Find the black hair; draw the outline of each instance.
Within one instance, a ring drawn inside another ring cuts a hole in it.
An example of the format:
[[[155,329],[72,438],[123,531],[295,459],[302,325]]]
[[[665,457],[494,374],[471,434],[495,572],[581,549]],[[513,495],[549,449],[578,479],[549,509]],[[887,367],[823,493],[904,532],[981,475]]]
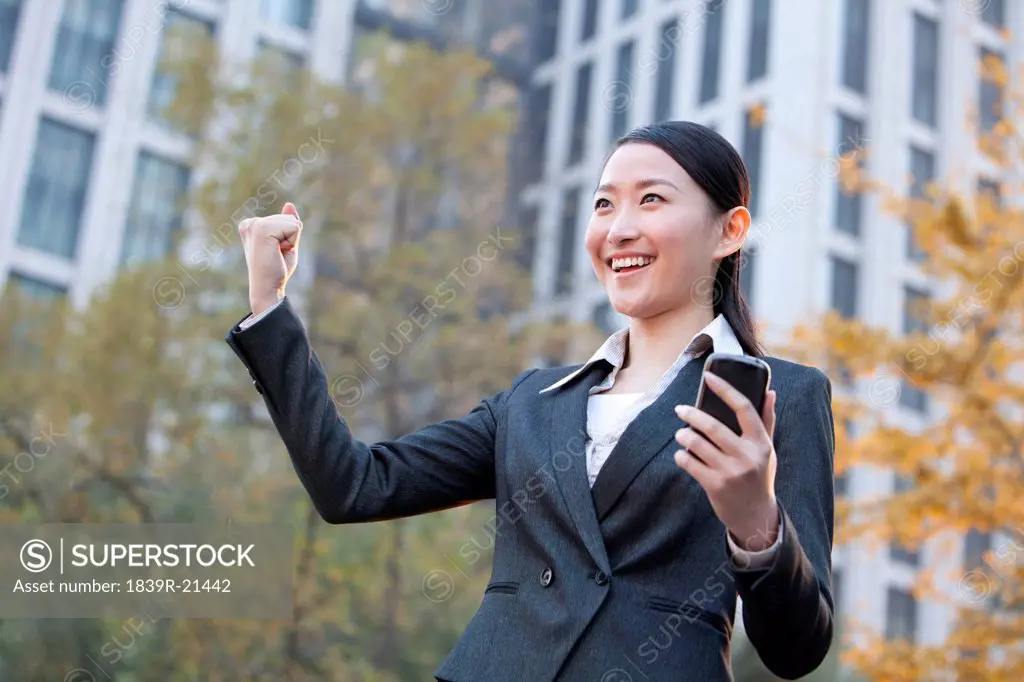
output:
[[[724,137],[707,127],[689,121],[668,121],[635,128],[616,142],[614,150],[628,143],[646,143],[654,145],[670,156],[704,191],[715,209],[722,214],[738,206],[748,206],[751,192],[748,172],[739,153]],[[746,354],[763,357],[765,351],[758,337],[749,305],[740,286],[740,277],[743,260],[741,249],[721,260],[714,282],[713,309],[715,315],[722,314],[729,322]]]

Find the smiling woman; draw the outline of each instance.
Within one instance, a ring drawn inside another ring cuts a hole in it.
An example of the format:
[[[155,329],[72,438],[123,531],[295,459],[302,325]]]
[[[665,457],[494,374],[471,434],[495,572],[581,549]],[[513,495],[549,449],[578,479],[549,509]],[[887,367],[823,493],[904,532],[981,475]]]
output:
[[[594,210],[585,238],[598,280],[602,283],[614,308],[627,316],[648,317],[679,307],[685,298],[694,298],[696,304],[724,315],[747,354],[762,355],[750,311],[739,285],[743,243],[750,225],[748,175],[740,157],[728,142],[712,130],[690,122],[672,122],[638,128],[621,139],[606,162],[594,201]],[[629,276],[643,271],[643,277]]]
[[[834,437],[830,381],[820,370],[765,356],[739,285],[741,250],[750,224],[748,175],[737,152],[723,137],[694,123],[668,122],[635,130],[619,141],[603,168],[584,242],[611,307],[629,319],[583,365],[525,369],[506,390],[482,400],[468,415],[428,426],[390,442],[357,441],[330,398],[327,375],[282,287],[295,269],[301,223],[291,203],[279,215],[250,220],[242,230],[254,311],[233,328],[226,339],[250,371],[306,489],[322,517],[335,525],[385,520],[437,511],[483,499],[494,499],[497,511],[520,510],[494,537],[493,572],[477,612],[453,650],[435,671],[436,679],[449,682],[543,680],[622,680],[728,682],[733,679],[729,651],[739,594],[746,633],[768,670],[785,679],[797,679],[818,667],[830,649],[833,631],[831,584]],[[710,353],[760,356],[769,367],[772,385],[760,412],[734,386],[704,370]],[[701,379],[735,414],[740,434],[695,406]],[[424,592],[437,587],[435,570],[424,578]]]

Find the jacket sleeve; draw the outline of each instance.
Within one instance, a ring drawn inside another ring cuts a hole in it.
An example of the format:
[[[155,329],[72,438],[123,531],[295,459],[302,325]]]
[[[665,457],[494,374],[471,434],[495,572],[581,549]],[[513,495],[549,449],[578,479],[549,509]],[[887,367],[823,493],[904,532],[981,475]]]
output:
[[[312,349],[301,321],[286,298],[256,324],[243,330],[236,325],[225,339],[248,370],[289,453],[296,472],[322,518],[336,524],[385,520],[432,512],[495,496],[495,439],[506,398],[530,372],[523,373],[510,388],[481,401],[467,416],[430,425],[393,441],[369,444],[356,440],[336,407],[328,377]],[[337,379],[347,392],[356,390],[356,376]]]
[[[794,383],[780,413],[774,438],[777,457],[776,495],[779,506],[783,532],[781,544],[768,567],[734,571],[743,605],[743,622],[749,639],[767,668],[778,677],[789,680],[797,679],[815,670],[827,655],[833,639],[834,609],[831,591],[831,560],[834,524],[834,423],[831,404],[831,383],[823,372],[812,368]]]

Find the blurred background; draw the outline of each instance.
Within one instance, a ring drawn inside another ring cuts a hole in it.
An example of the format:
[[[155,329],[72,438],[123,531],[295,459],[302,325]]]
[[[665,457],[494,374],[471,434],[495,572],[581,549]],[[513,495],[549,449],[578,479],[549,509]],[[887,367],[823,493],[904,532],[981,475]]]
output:
[[[1024,528],[1023,392],[1020,387],[1022,222],[1014,199],[1020,144],[1015,122],[1024,4],[1007,0],[7,0],[0,0],[0,181],[9,198],[0,218],[0,517],[5,522],[283,522],[295,528],[295,613],[292,622],[169,620],[142,614],[121,620],[0,621],[0,681],[425,680],[451,648],[482,598],[496,534],[493,503],[366,526],[329,527],[310,506],[251,379],[222,339],[249,308],[237,222],[296,203],[305,225],[299,269],[288,289],[330,377],[337,407],[362,440],[395,437],[432,421],[463,414],[526,368],[582,362],[624,320],[607,305],[582,246],[591,194],[610,145],[635,125],[684,118],[712,127],[736,145],[750,170],[754,219],[740,279],[773,354],[821,366],[833,378],[837,433],[833,594],[839,627],[831,657],[808,680],[1024,680],[1019,552]],[[774,681],[744,637],[738,614],[733,654],[737,682]]]

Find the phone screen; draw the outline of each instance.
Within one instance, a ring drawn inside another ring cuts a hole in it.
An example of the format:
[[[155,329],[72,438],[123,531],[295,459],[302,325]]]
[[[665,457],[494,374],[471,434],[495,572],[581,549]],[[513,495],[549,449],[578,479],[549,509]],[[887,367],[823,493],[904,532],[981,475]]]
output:
[[[752,362],[726,357],[711,357],[707,361],[704,369],[719,376],[746,396],[760,415],[763,408],[770,378],[770,371],[767,366],[759,362]],[[737,434],[741,434],[741,429],[735,413],[716,393],[704,386],[702,381],[697,407],[720,421]]]

